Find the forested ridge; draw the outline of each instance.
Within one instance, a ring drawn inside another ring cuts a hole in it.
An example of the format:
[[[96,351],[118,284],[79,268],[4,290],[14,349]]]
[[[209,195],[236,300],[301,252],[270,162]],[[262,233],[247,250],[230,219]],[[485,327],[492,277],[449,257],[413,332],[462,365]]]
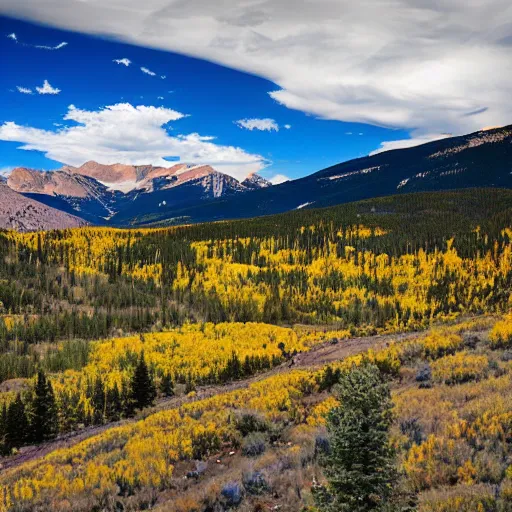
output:
[[[507,190],[473,190],[393,196],[316,210],[305,210],[255,219],[154,229],[85,228],[32,233],[0,232],[0,447],[5,455],[25,446],[55,438],[58,434],[133,417],[162,398],[177,395],[193,395],[198,387],[243,379],[271,369],[329,339],[339,343],[352,336],[420,330],[473,315],[485,315],[485,321],[439,330],[427,337],[315,371],[284,373],[236,395],[224,395],[147,417],[146,421],[111,430],[70,450],[52,454],[46,461],[5,474],[2,510],[42,510],[50,501],[67,510],[62,497],[71,495],[70,510],[139,510],[176,485],[173,473],[182,461],[211,458],[226,446],[248,457],[261,457],[266,446],[298,435],[308,440],[296,455],[307,458],[304,468],[319,468],[322,442],[310,453],[304,448],[324,430],[324,414],[336,403],[325,395],[353,365],[372,364],[394,387],[413,373],[424,394],[445,393],[467,383],[502,379],[505,390],[509,376],[508,351],[512,342],[509,311],[512,291],[512,192]],[[407,488],[402,497],[388,496],[394,504],[443,485],[486,484],[490,481],[466,447],[454,453],[452,476],[424,475],[424,460],[444,472],[435,452],[451,446],[456,420],[436,430],[428,417],[407,417],[401,391],[393,399],[404,423],[391,427],[391,438],[397,447],[398,482]],[[500,443],[503,459],[493,475],[494,486],[505,480],[507,450]],[[211,510],[198,498],[194,507],[174,504],[169,510]],[[502,511],[506,499],[502,496],[483,511]],[[419,510],[440,512],[452,509],[422,504]],[[505,440],[507,426],[497,418]],[[313,506],[313,494],[300,504]],[[249,418],[240,419],[243,409],[250,409]],[[485,331],[474,339],[465,332]],[[222,490],[222,503],[230,501]],[[67,463],[74,468],[68,477]]]

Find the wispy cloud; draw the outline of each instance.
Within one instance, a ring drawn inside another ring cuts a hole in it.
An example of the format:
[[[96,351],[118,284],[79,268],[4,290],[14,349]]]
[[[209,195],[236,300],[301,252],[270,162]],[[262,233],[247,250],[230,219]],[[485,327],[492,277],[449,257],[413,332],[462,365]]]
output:
[[[60,94],[61,90],[52,86],[51,85],[48,81],[49,80],[44,80],[43,85],[42,87],[36,87],[36,91],[40,94],[45,95],[49,94],[51,95],[55,95]]]
[[[7,35],[7,37],[15,42],[27,47],[30,47],[39,49],[48,50],[52,51],[61,49],[68,45],[68,43],[64,41],[54,46],[49,45],[33,44],[27,43],[19,40],[18,36],[14,32]]]
[[[161,75],[160,78],[162,79],[166,79],[166,75]]]
[[[133,106],[128,103],[121,103],[93,111],[83,110],[71,105],[63,119],[67,121],[74,121],[77,125],[48,130],[19,125],[14,122],[6,122],[0,126],[0,140],[22,142],[21,149],[43,152],[47,157],[65,164],[77,166],[90,159],[108,164],[112,163],[168,165],[164,157],[170,155],[179,156],[180,161],[198,164],[209,164],[220,171],[242,180],[251,173],[258,172],[268,164],[262,156],[249,153],[238,147],[215,144],[215,137],[193,133],[171,136],[166,129],[166,124],[185,118],[185,114],[164,107],[144,106]]]
[[[29,95],[33,94],[33,93],[32,89],[21,86],[16,86],[16,88],[20,93]]]
[[[151,76],[156,76],[156,73],[152,71],[145,67],[140,67],[140,70],[144,73]]]
[[[241,128],[249,130],[270,131],[279,131],[279,127],[275,120],[268,118],[249,118],[245,119],[241,119],[234,122]]]
[[[284,128],[288,130],[291,129],[292,126],[290,124],[286,124],[285,123]]]
[[[33,45],[35,48],[53,51],[54,50],[58,50],[68,45],[68,43],[66,42],[61,42],[55,46],[39,45]]]
[[[127,67],[132,63],[130,59],[126,58],[123,58],[119,59],[115,59],[112,61],[118,64],[123,65]]]

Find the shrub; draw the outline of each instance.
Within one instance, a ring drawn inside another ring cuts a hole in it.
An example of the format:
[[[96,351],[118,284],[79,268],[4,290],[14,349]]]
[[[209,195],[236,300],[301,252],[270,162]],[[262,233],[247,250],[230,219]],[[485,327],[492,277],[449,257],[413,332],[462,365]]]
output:
[[[258,432],[249,434],[244,440],[242,446],[242,453],[247,456],[256,456],[260,455],[264,453],[266,448],[266,441],[265,436],[261,433]]]
[[[496,323],[491,331],[489,336],[489,340],[491,348],[495,349],[502,348],[508,348],[512,347],[512,315],[510,315],[504,320]]]
[[[465,347],[469,349],[475,349],[480,339],[478,336],[472,335],[465,335],[463,338],[463,342]]]
[[[221,440],[216,432],[209,431],[205,431],[200,433],[193,437],[192,442],[193,457],[196,459],[200,459],[205,456],[207,456],[219,450],[221,446]]]
[[[402,434],[408,436],[409,442],[407,448],[415,444],[419,445],[425,438],[421,425],[418,418],[411,418],[409,419],[405,419],[400,422],[400,430]]]
[[[425,357],[432,359],[437,359],[444,356],[453,354],[462,347],[463,343],[461,336],[454,334],[444,334],[435,332],[424,339],[423,344],[424,353]]]
[[[238,482],[230,482],[224,486],[221,492],[222,495],[225,499],[227,506],[236,506],[240,504],[243,498],[242,489]]]
[[[325,434],[320,434],[316,436],[315,441],[315,454],[318,455],[318,454],[327,455],[330,451],[330,443],[328,438],[326,434],[324,433]]]
[[[483,378],[487,375],[489,364],[488,358],[483,355],[473,355],[462,352],[454,355],[444,357],[432,363],[432,373],[435,380],[439,382],[443,382],[449,385],[461,383],[473,380],[479,380]]]
[[[235,417],[235,425],[237,429],[244,437],[251,433],[256,432],[263,432],[267,430],[269,426],[265,418],[260,414],[256,412],[250,411],[243,411],[238,413]]]
[[[246,490],[250,494],[257,495],[266,492],[269,488],[268,484],[262,472],[258,471],[255,471],[244,474],[243,479],[243,484]]]
[[[426,382],[431,380],[432,374],[431,368],[429,364],[425,364],[425,365],[421,367],[418,371],[416,375],[416,381],[421,383]]]
[[[463,512],[496,511],[497,507],[495,492],[492,486],[480,484],[475,486],[459,485],[452,488],[446,488],[442,490],[433,490],[425,493],[421,500],[421,508],[422,512],[454,512],[452,511]]]

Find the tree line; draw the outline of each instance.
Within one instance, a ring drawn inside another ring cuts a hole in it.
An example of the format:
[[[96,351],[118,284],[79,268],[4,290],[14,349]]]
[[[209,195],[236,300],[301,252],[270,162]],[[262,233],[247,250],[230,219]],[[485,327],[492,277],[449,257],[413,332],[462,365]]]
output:
[[[42,370],[38,371],[34,385],[25,394],[17,393],[15,399],[8,404],[4,401],[0,415],[0,452],[4,455],[8,455],[15,449],[28,445],[39,444],[56,438],[60,431],[72,424],[91,425],[98,425],[134,416],[137,411],[153,405],[157,395],[157,390],[154,379],[145,361],[142,353],[129,383],[120,390],[116,384],[106,391],[103,381],[99,377],[90,387],[86,397],[91,401],[92,409],[88,413],[83,402],[75,404],[75,416],[68,416],[70,402],[81,400],[72,391],[57,400],[50,380]],[[167,376],[161,383],[161,391],[164,396],[171,396],[175,393],[172,379]]]

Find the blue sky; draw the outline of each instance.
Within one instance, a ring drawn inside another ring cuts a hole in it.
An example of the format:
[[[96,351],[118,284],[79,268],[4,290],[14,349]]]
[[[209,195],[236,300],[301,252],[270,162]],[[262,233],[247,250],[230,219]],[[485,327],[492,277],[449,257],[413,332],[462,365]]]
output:
[[[279,175],[296,178],[316,171],[338,162],[365,155],[378,148],[384,141],[408,139],[408,130],[399,128],[387,129],[368,124],[319,119],[317,115],[290,108],[272,98],[268,93],[280,89],[276,84],[254,75],[172,52],[146,48],[109,39],[56,29],[0,16],[0,51],[2,66],[0,77],[0,125],[15,122],[21,135],[0,136],[0,148],[0,169],[22,166],[43,169],[55,169],[66,163],[76,165],[80,160],[97,159],[93,147],[89,158],[88,148],[78,155],[72,140],[45,142],[46,132],[56,132],[79,126],[78,121],[62,120],[71,105],[84,112],[98,113],[107,106],[120,104],[161,107],[187,115],[165,125],[166,132],[175,137],[193,133],[214,138],[208,144],[240,148],[248,155],[257,155],[264,166],[260,174],[270,178]],[[249,130],[241,127],[234,122],[245,119],[272,119],[279,130]],[[28,128],[38,129],[37,150],[20,149],[26,142]],[[42,87],[45,80],[55,89],[61,90],[58,94],[39,94],[36,88]],[[47,147],[64,143],[66,148],[49,153],[58,155],[60,161],[45,156]],[[155,148],[155,158],[184,156],[179,154],[162,154],[162,148]],[[36,48],[40,46],[55,47],[63,41],[68,44],[55,50]],[[134,152],[145,142],[134,136]],[[115,63],[114,59],[130,59],[130,66]],[[230,163],[236,175],[241,173],[236,162]],[[116,141],[111,148],[102,149],[116,155]],[[149,69],[155,76],[142,73],[141,66]],[[32,94],[21,93],[17,87],[31,90]],[[122,148],[129,154],[131,149],[128,144]],[[17,41],[8,35],[15,33]],[[83,144],[79,138],[75,144]]]

